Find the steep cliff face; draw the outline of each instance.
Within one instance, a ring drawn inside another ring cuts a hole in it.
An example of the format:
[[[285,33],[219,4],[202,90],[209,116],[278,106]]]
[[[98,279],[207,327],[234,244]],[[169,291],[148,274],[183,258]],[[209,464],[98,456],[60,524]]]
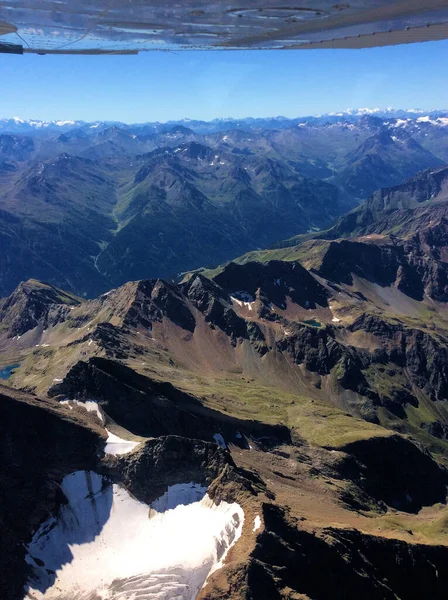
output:
[[[346,445],[342,450],[355,458],[359,466],[358,474],[354,478],[359,486],[365,491],[368,496],[397,510],[409,512],[417,512],[424,506],[429,506],[439,502],[445,502],[448,477],[446,469],[442,468],[424,448],[399,435],[395,435],[382,439],[376,439],[360,440]]]
[[[263,505],[264,531],[257,536],[257,542],[248,567],[240,583],[247,586],[245,591],[233,597],[254,600],[296,598],[314,598],[323,600],[330,597],[339,599],[364,597],[373,600],[379,600],[399,598],[405,600],[427,597],[442,599],[445,595],[448,581],[444,567],[446,552],[445,547],[410,545],[396,540],[364,535],[354,530],[328,528],[310,533],[300,524],[290,518],[286,512],[272,505]],[[221,597],[215,594],[212,599]]]
[[[115,361],[97,357],[85,362],[78,362],[69,372],[63,382],[55,384],[49,391],[50,396],[68,397],[86,401],[90,398],[94,398],[110,418],[136,435],[150,437],[168,435],[184,436],[212,441],[218,432],[233,443],[247,445],[242,436],[254,435],[280,442],[287,442],[291,438],[288,429],[280,424],[272,425],[225,416],[218,412],[204,407],[196,398],[176,388],[171,383],[154,381]]]
[[[408,240],[397,240],[392,237],[369,235],[365,239],[332,241],[325,249],[314,267],[321,276],[334,282],[353,285],[353,276],[361,277],[382,287],[394,286],[408,296],[421,302],[424,298],[425,294],[437,301],[446,302],[448,297],[447,275],[448,271],[447,263],[439,260],[435,248],[435,238],[429,230],[418,234]],[[424,249],[429,247],[433,250],[428,254]],[[444,247],[439,249],[438,254],[444,251]],[[441,243],[445,242],[439,237]]]

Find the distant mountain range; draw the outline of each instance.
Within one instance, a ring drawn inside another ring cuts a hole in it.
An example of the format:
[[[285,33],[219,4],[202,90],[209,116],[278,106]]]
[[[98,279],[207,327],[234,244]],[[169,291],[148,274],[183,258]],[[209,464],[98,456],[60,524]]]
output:
[[[362,109],[341,114],[303,119],[254,119],[131,125],[66,121],[39,122],[16,119],[1,122],[4,133],[0,133],[0,240],[3,252],[0,258],[0,295],[9,294],[19,282],[34,276],[88,298],[130,280],[154,276],[174,278],[178,273],[203,266],[210,267],[255,248],[267,248],[279,240],[325,228],[380,187],[395,185],[423,169],[441,167],[448,162],[448,113]]]
[[[272,129],[282,128],[301,123],[318,123],[346,119],[350,120],[362,116],[371,115],[383,118],[409,118],[414,119],[424,115],[434,119],[448,116],[448,109],[442,109],[426,111],[421,109],[367,108],[359,108],[323,114],[289,118],[284,116],[270,117],[218,118],[208,121],[192,119],[171,120],[166,122],[152,121],[141,123],[128,124],[118,121],[98,121],[88,122],[80,120],[54,120],[46,121],[35,119],[22,119],[18,117],[8,118],[0,118],[0,133],[45,134],[52,134],[80,128],[85,130],[92,129],[102,129],[114,126],[131,131],[140,130],[159,132],[177,125],[181,125],[191,128],[200,133],[219,131],[238,127]]]

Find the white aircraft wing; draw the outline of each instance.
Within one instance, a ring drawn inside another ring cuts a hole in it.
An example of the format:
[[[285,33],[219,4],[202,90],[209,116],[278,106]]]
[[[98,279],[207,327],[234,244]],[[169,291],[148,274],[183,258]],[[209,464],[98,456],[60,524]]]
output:
[[[206,2],[199,0],[7,0],[0,2],[0,52],[52,54],[81,54],[134,53],[151,50],[219,49],[269,49],[358,48],[437,40],[448,38],[448,0],[351,0],[347,2],[334,0],[305,0],[289,5],[283,0],[211,0]]]

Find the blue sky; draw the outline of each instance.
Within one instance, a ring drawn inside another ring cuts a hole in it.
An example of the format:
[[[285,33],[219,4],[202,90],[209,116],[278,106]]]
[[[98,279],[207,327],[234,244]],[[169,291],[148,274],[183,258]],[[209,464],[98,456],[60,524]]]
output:
[[[282,115],[289,117],[336,111],[351,107],[448,108],[448,79],[445,74],[448,61],[448,41],[351,51],[338,50],[288,51],[151,52],[134,56],[76,57],[72,56],[0,55],[0,79],[2,86],[0,97],[0,117],[51,119],[114,120],[137,122],[190,118],[209,120],[218,117],[273,116]]]

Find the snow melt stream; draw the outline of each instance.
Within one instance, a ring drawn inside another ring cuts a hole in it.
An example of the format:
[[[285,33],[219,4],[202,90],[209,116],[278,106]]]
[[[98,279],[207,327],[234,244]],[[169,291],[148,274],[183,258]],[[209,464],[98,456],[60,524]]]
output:
[[[65,477],[61,486],[68,502],[62,505],[56,518],[50,518],[39,528],[28,547],[27,561],[33,568],[33,576],[29,579],[25,597],[29,600],[132,600],[136,598],[150,598],[154,600],[194,600],[210,573],[220,567],[228,550],[240,537],[244,519],[243,509],[237,504],[222,503],[218,506],[207,496],[205,488],[193,483],[173,486],[150,506],[136,500],[122,487],[109,482],[97,473],[79,471]]]

